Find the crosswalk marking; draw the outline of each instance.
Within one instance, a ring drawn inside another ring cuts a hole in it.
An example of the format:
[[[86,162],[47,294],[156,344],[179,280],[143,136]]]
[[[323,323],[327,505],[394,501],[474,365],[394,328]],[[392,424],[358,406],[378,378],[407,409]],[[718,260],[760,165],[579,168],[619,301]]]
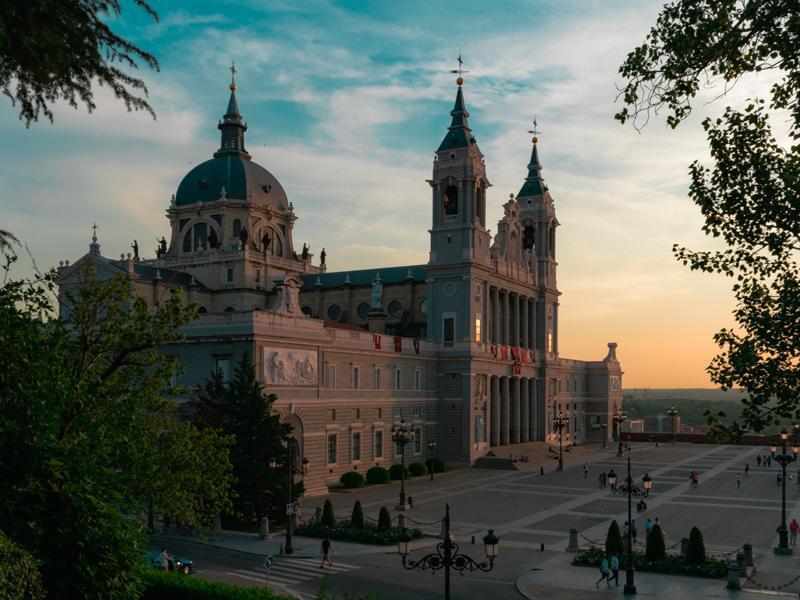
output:
[[[332,567],[327,565],[321,570],[319,566],[319,562],[315,559],[285,559],[280,561],[276,561],[270,569],[269,578],[271,582],[282,585],[295,585],[311,579],[321,577],[327,573],[340,573],[359,568],[359,565],[354,565],[336,562]],[[227,571],[226,574],[251,581],[262,583],[266,582],[266,570],[263,566],[249,567],[232,571]]]

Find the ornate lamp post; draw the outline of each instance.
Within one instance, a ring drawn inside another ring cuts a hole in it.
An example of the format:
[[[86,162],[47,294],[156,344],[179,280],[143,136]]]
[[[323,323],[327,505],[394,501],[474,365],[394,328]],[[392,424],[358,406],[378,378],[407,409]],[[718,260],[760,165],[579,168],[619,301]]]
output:
[[[434,464],[435,450],[437,446],[436,440],[429,440],[427,444],[428,449],[430,454],[430,480],[433,481],[434,479]]]
[[[287,445],[287,459],[286,463],[279,463],[274,459],[270,459],[269,463],[269,467],[273,469],[283,468],[287,468],[287,521],[285,537],[285,546],[284,551],[286,555],[293,554],[292,537],[292,517],[295,512],[295,507],[292,497],[292,491],[294,476],[301,473],[305,474],[308,468],[309,460],[307,457],[303,457],[301,462],[302,468],[298,469],[296,463],[297,454],[299,454],[297,441],[293,438],[289,438]]]
[[[791,454],[787,453],[787,443],[789,436],[788,431],[784,428],[780,431],[781,449],[781,454],[777,453],[778,449],[777,445],[772,445],[770,449],[773,459],[781,465],[782,473],[782,503],[781,522],[777,530],[779,534],[779,541],[778,546],[774,548],[775,554],[784,555],[790,555],[792,552],[788,544],[788,532],[786,522],[786,468],[788,464],[797,460],[797,456],[800,451],[796,438],[793,442]]]
[[[401,419],[399,425],[395,424],[391,430],[393,442],[401,447],[401,484],[398,503],[397,510],[404,511],[407,509],[405,489],[405,448],[412,440],[414,435],[413,431],[407,428],[405,419]]]
[[[614,422],[617,439],[619,443],[618,447],[617,456],[623,456],[623,444],[621,432],[621,424],[629,418],[625,415],[621,408],[618,408],[613,416],[612,421]]]
[[[554,417],[553,424],[554,429],[558,432],[559,438],[559,452],[558,471],[564,471],[563,458],[563,431],[567,426],[569,422],[569,418],[562,413],[558,413],[557,417]]]
[[[631,474],[631,468],[630,449],[629,447],[627,461],[627,477],[622,485],[617,486],[617,476],[612,469],[608,474],[608,482],[611,488],[612,493],[616,493],[622,495],[627,494],[628,504],[628,525],[626,551],[626,579],[623,591],[625,595],[632,595],[636,594],[636,589],[634,581],[633,555],[632,542],[632,496],[648,496],[654,482],[646,472],[642,479],[642,487],[634,486]]]
[[[492,530],[488,530],[488,534],[483,537],[485,554],[488,562],[478,562],[466,555],[459,552],[458,544],[451,539],[450,530],[450,517],[449,504],[446,504],[446,510],[444,520],[444,540],[437,545],[436,551],[426,555],[417,561],[409,559],[411,536],[405,527],[398,538],[398,552],[402,558],[402,565],[409,570],[419,569],[424,571],[429,569],[434,573],[444,568],[445,574],[445,600],[450,600],[450,572],[452,568],[462,574],[466,570],[472,572],[477,570],[487,572],[492,570],[494,561],[497,557],[500,539]]]
[[[671,440],[673,444],[675,442],[676,430],[676,418],[679,412],[676,406],[672,406],[667,410],[667,414],[671,417]]]

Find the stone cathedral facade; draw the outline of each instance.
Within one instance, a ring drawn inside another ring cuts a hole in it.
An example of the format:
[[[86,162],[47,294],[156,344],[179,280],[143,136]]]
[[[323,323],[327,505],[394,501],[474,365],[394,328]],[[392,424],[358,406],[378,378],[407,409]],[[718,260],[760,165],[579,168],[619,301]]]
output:
[[[81,269],[90,262],[99,274],[127,276],[136,291],[158,307],[170,289],[178,288],[186,301],[199,305],[200,317],[186,327],[186,341],[161,351],[179,358],[185,368],[181,382],[188,390],[203,385],[214,369],[228,376],[244,354],[252,360],[267,391],[278,394],[276,405],[310,462],[305,478],[307,494],[320,494],[344,472],[399,462],[399,454],[391,439],[391,427],[403,418],[416,435],[406,450],[407,462],[425,459],[428,440],[437,440],[436,453],[452,463],[468,464],[492,449],[497,454],[514,452],[512,444],[556,440],[552,424],[559,413],[569,422],[563,436],[567,443],[599,440],[612,432],[612,414],[621,404],[621,370],[614,343],[609,343],[604,358],[591,362],[560,357],[556,243],[558,222],[553,199],[543,179],[535,137],[522,188],[503,204],[503,215],[492,236],[485,217],[489,180],[485,162],[470,126],[460,77],[450,124],[436,152],[431,178],[430,254],[427,264],[328,273],[323,252],[319,257],[295,247],[292,236],[297,214],[283,187],[270,172],[253,162],[245,147],[246,125],[240,113],[233,81],[227,111],[218,125],[222,143],[211,159],[193,168],[181,181],[167,211],[171,235],[163,238],[153,260],[125,254],[118,259],[103,256],[96,236],[82,259],[59,267],[62,291],[79,284]]]

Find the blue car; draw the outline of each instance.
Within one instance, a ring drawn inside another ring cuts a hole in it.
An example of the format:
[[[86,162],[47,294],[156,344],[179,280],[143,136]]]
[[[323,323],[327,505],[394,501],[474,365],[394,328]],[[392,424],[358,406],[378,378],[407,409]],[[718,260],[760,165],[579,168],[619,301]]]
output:
[[[170,562],[169,567],[169,571],[188,575],[192,574],[193,562],[191,559],[175,556],[173,554],[173,561]],[[151,551],[146,554],[145,559],[147,565],[152,568],[161,569],[161,551]]]

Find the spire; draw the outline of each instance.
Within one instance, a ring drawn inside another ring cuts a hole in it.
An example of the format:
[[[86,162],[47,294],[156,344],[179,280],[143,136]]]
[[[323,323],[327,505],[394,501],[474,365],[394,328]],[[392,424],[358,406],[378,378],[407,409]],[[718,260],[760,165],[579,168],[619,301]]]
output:
[[[538,134],[540,133],[536,119],[534,119],[534,129],[527,132],[533,134],[531,159],[527,167],[529,172],[517,197],[541,196],[548,191],[541,174],[542,167],[538,155]]]
[[[244,133],[248,127],[243,121],[240,112],[235,92],[237,88],[235,77],[237,70],[233,62],[229,70],[231,71],[230,96],[227,108],[222,120],[218,123],[218,128],[221,132],[221,144],[220,149],[213,155],[216,157],[222,156],[237,155],[249,159],[250,155],[246,151],[244,145]]]
[[[469,113],[466,108],[463,93],[463,86],[464,80],[462,74],[469,72],[463,69],[463,63],[460,53],[458,59],[459,68],[450,72],[459,74],[456,82],[458,86],[456,98],[453,110],[450,112],[452,119],[448,132],[439,147],[437,151],[466,147],[475,143],[468,121]]]
[[[100,256],[100,247],[96,233],[98,227],[95,222],[92,227],[93,231],[92,242],[89,246],[89,251],[90,255],[96,256]]]

